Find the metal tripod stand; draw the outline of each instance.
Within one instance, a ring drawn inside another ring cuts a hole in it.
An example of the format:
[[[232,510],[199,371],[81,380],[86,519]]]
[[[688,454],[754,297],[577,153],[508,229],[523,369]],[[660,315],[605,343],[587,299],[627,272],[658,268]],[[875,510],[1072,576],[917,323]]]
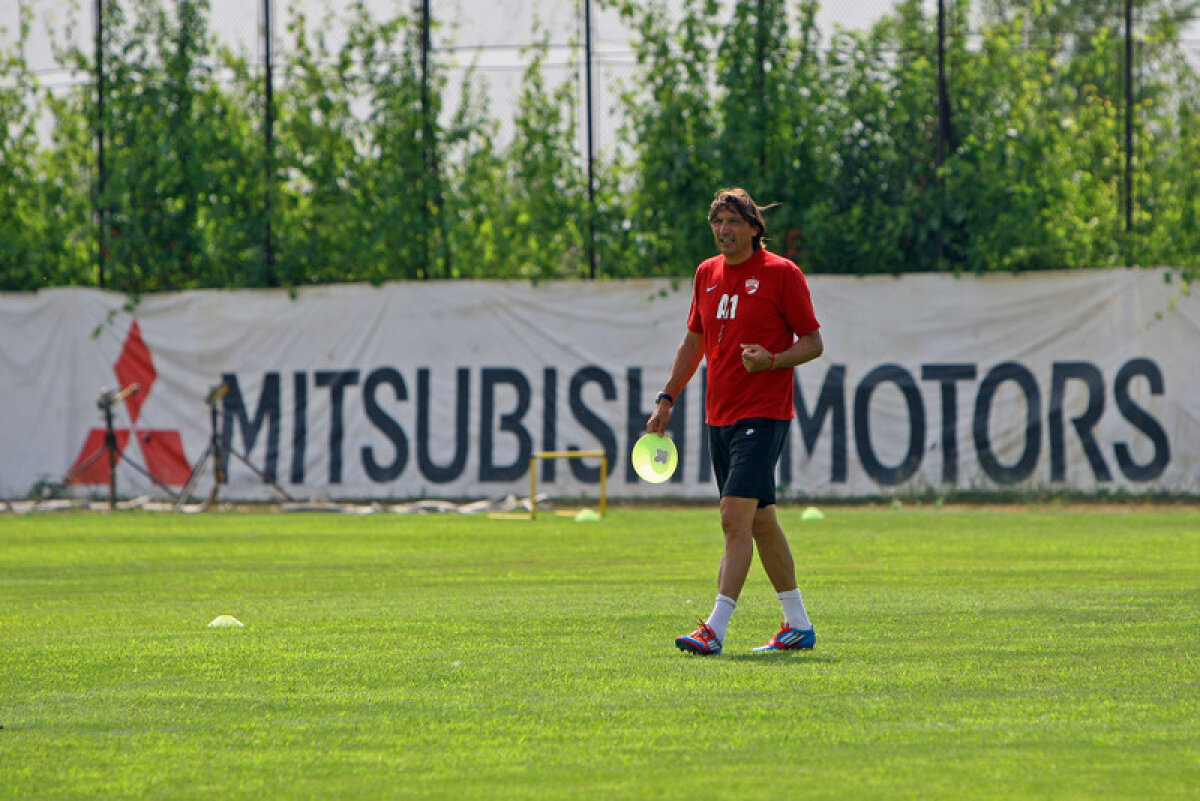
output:
[[[176,510],[180,509],[188,500],[206,463],[211,459],[213,467],[213,486],[207,499],[204,503],[204,508],[210,508],[217,500],[220,486],[227,483],[226,465],[227,461],[226,454],[236,457],[257,476],[288,501],[295,500],[269,476],[257,467],[244,455],[231,447],[225,438],[220,433],[218,403],[229,390],[228,383],[222,382],[211,389],[206,398],[206,403],[209,408],[211,428],[209,442],[197,462],[177,499]]]
[[[113,416],[113,407],[132,395],[140,391],[140,385],[135,382],[119,390],[102,390],[96,405],[103,411],[105,426],[104,440],[102,446],[71,470],[64,479],[63,484],[69,484],[77,477],[83,473],[102,456],[107,456],[109,489],[109,510],[116,508],[116,473],[118,464],[122,461],[128,464],[175,499],[180,497],[146,468],[128,456],[121,447],[116,435]],[[131,429],[131,434],[137,433]]]

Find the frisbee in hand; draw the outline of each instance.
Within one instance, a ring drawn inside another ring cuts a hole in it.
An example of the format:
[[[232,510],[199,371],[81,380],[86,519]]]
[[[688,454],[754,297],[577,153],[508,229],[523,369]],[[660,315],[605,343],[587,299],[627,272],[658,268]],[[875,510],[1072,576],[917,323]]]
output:
[[[673,474],[678,464],[678,454],[672,438],[648,432],[636,442],[631,453],[632,464],[639,477],[650,483],[661,483],[667,481]]]

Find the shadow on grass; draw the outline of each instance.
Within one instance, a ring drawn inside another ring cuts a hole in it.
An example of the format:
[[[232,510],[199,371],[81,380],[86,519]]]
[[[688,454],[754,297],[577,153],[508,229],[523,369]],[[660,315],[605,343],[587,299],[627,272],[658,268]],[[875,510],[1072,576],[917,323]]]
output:
[[[740,653],[722,653],[718,658],[724,661],[748,662],[778,667],[787,666],[796,667],[806,664],[838,664],[843,661],[835,656],[823,653],[788,651],[765,653],[744,652]]]

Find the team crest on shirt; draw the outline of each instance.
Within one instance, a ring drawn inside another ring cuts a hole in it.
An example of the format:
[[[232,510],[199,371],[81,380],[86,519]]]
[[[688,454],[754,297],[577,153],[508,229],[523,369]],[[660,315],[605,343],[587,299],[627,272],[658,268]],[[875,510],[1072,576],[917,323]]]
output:
[[[752,295],[758,291],[760,284],[759,280],[756,278],[747,278],[745,281],[745,287],[747,294]]]

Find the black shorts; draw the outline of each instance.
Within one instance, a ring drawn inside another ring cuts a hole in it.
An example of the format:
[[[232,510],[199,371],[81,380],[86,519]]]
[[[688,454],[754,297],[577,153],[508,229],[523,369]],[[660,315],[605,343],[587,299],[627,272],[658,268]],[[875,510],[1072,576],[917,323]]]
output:
[[[760,508],[776,503],[776,469],[790,426],[790,421],[759,417],[741,420],[729,426],[709,426],[710,453],[721,496],[756,498]]]

